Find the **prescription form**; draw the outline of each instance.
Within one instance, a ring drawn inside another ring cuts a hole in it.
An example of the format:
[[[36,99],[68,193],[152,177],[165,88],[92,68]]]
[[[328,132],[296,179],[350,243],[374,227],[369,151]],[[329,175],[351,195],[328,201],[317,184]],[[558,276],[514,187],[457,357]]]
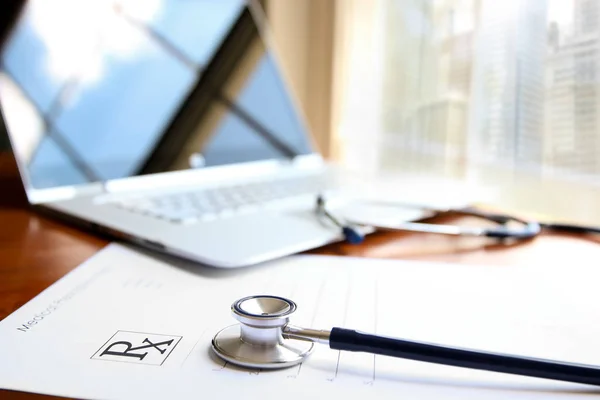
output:
[[[338,326],[390,336],[475,349],[590,364],[600,364],[600,295],[597,290],[600,268],[582,265],[533,265],[526,267],[499,267],[325,256],[299,255],[249,268],[230,270],[207,268],[112,243],[0,323],[0,388],[88,399],[221,398],[301,399],[330,396],[350,398],[521,399],[578,398],[600,393],[595,387],[397,359],[364,353],[340,352],[318,344],[309,359],[295,367],[273,371],[243,369],[224,362],[212,354],[210,340],[221,328],[235,323],[229,309],[235,300],[249,295],[266,294],[288,297],[296,302],[299,310],[291,317],[294,324],[323,330]]]

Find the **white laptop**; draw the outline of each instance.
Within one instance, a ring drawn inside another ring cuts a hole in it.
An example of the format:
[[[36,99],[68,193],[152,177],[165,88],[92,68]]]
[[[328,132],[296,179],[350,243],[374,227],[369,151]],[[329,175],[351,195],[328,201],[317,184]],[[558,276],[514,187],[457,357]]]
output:
[[[111,236],[219,268],[246,266],[342,240],[339,227],[315,215],[316,194],[334,195],[345,187],[363,190],[330,167],[317,152],[266,38],[266,28],[260,11],[239,0],[148,1],[32,1],[27,1],[2,49],[0,91],[2,114],[30,203],[38,208]]]

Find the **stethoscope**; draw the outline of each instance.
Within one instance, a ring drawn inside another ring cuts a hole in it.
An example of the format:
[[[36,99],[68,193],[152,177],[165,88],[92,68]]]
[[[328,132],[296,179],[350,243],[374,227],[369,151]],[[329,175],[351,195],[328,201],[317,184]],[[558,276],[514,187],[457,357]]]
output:
[[[316,213],[319,218],[325,217],[340,229],[345,240],[352,244],[358,244],[364,241],[363,229],[390,231],[405,231],[440,234],[456,236],[470,236],[503,239],[527,240],[535,238],[544,230],[559,232],[583,234],[600,234],[600,227],[583,226],[570,224],[548,223],[541,223],[504,214],[498,214],[485,212],[471,208],[449,208],[443,209],[404,203],[377,202],[371,201],[370,204],[379,204],[385,206],[396,206],[406,208],[417,208],[431,216],[451,213],[457,215],[469,216],[493,222],[496,226],[489,228],[472,227],[418,222],[403,222],[398,224],[374,223],[367,223],[347,217],[341,218],[334,215],[328,210],[325,196],[318,195],[316,199]],[[516,227],[508,227],[510,222],[516,223]]]
[[[277,296],[260,295],[246,297],[234,302],[231,308],[233,315],[240,323],[226,328],[218,332],[212,340],[212,349],[221,358],[227,362],[244,367],[263,369],[275,369],[293,366],[303,362],[312,353],[315,343],[327,344],[332,349],[368,353],[459,367],[586,384],[600,385],[600,367],[549,360],[471,350],[374,335],[344,328],[334,327],[330,331],[309,329],[289,324],[289,317],[297,308],[293,301]]]

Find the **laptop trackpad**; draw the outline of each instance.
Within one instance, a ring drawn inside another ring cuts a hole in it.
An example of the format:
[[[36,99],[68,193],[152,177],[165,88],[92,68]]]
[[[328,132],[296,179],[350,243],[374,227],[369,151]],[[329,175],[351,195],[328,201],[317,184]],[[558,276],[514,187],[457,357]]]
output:
[[[331,242],[339,238],[339,230],[317,218],[313,212],[290,213],[263,213],[223,219],[191,226],[180,226],[169,228],[162,234],[162,241],[167,247],[182,251],[190,255],[203,260],[209,264],[220,266],[237,266],[252,264],[318,247]]]

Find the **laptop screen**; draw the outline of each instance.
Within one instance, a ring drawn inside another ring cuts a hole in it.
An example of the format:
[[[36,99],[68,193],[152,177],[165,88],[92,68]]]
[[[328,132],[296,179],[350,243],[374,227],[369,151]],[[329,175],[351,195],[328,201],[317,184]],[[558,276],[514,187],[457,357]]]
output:
[[[272,54],[261,38],[256,20],[243,0],[145,0],[141,1],[127,0],[32,0],[27,2],[2,47],[0,71],[0,96],[3,113],[15,155],[27,169],[29,184],[38,189],[95,182],[146,174],[264,160],[290,158],[312,152],[311,142]]]

